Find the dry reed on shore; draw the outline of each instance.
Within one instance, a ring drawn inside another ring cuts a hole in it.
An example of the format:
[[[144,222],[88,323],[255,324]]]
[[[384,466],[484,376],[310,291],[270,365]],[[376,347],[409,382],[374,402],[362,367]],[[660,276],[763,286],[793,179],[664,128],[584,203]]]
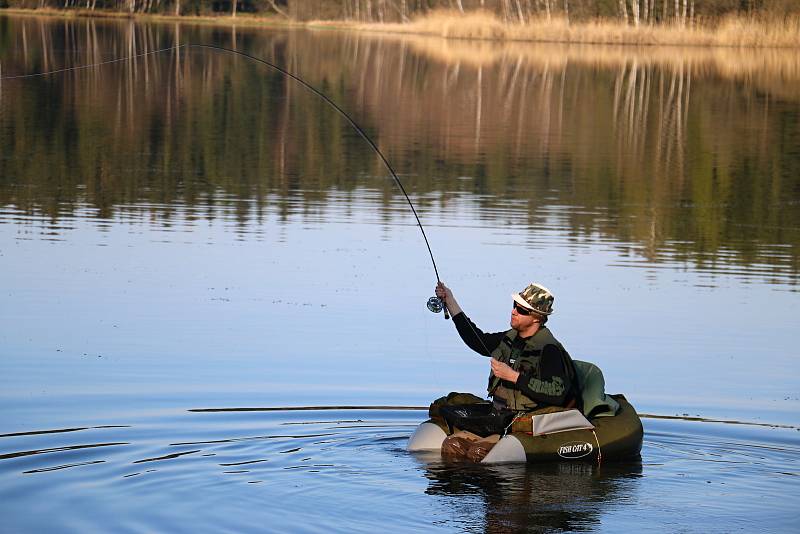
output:
[[[800,17],[790,17],[783,19],[760,19],[731,16],[723,19],[717,23],[698,23],[692,26],[668,25],[646,25],[634,26],[613,20],[601,20],[572,22],[560,17],[535,19],[525,24],[505,23],[492,13],[484,11],[475,11],[462,14],[454,11],[437,11],[404,24],[353,24],[351,28],[368,31],[421,34],[456,39],[556,42],[600,44],[767,47],[800,47]]]

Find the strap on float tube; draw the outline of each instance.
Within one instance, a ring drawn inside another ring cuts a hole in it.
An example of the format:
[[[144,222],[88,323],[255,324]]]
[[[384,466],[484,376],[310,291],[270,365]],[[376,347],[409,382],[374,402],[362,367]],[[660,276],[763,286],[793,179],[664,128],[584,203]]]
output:
[[[598,467],[601,465],[602,461],[602,454],[600,445],[599,440],[594,429],[592,429],[592,432],[595,438],[597,445],[598,454],[597,457],[597,463]]]
[[[417,212],[401,181],[387,159],[373,141],[359,125],[340,107],[326,95],[296,75],[268,61],[246,53],[217,45],[187,43],[178,45],[96,63],[65,68],[45,72],[10,76],[0,76],[0,80],[4,80],[28,78],[85,69],[108,64],[125,61],[136,58],[184,48],[200,48],[230,53],[261,63],[294,80],[321,98],[338,112],[356,131],[378,155],[402,192],[412,211],[427,247],[434,270],[437,282],[441,281],[432,251],[425,231]],[[444,319],[450,319],[449,311],[444,303],[436,296],[429,298],[427,305],[430,310],[437,313],[444,310]]]

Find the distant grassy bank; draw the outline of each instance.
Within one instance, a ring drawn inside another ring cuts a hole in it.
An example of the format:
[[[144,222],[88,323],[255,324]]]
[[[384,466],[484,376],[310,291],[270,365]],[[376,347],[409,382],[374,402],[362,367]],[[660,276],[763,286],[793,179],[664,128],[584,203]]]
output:
[[[447,10],[433,11],[404,23],[370,23],[342,20],[318,20],[302,22],[278,16],[241,14],[237,16],[204,16],[134,13],[73,9],[68,10],[46,9],[10,9],[0,9],[0,14],[57,16],[71,18],[92,17],[206,24],[229,26],[307,27],[317,29],[359,31],[376,33],[415,34],[453,39],[600,44],[760,47],[800,47],[800,16],[794,15],[780,17],[729,15],[715,21],[696,21],[692,24],[633,25],[617,19],[603,19],[571,21],[561,16],[533,18],[523,23],[504,21],[492,12],[478,10],[464,13]]]
[[[449,11],[431,13],[402,24],[351,23],[316,21],[308,24],[317,27],[342,27],[365,31],[420,34],[455,39],[468,39],[599,44],[710,46],[766,47],[800,47],[800,16],[791,16],[780,18],[759,18],[730,15],[718,21],[684,26],[678,24],[650,25],[643,24],[636,26],[612,19],[606,19],[572,22],[563,17],[537,18],[524,23],[509,23],[488,12],[461,13]]]

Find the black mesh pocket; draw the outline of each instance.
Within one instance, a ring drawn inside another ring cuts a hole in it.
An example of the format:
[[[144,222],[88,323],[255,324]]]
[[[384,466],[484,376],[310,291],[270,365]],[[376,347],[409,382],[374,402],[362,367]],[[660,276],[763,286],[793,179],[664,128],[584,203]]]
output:
[[[482,403],[478,404],[440,406],[440,413],[452,431],[456,429],[469,431],[482,437],[486,437],[493,434],[502,434],[505,429],[513,420],[514,412],[510,410],[496,410],[491,403]]]

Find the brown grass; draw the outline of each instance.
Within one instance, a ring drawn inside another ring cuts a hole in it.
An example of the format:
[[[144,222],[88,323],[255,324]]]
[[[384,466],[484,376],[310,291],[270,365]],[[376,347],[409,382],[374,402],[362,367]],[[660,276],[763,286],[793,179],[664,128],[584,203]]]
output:
[[[452,11],[436,11],[405,24],[347,24],[351,29],[396,33],[408,33],[457,39],[550,42],[604,44],[711,46],[766,47],[800,47],[800,17],[795,16],[784,19],[758,19],[738,17],[728,17],[715,24],[707,23],[686,27],[675,25],[642,25],[637,27],[613,20],[599,20],[572,23],[561,17],[535,19],[525,24],[503,22],[494,14],[484,11],[476,11],[463,14]],[[320,26],[324,24],[317,22],[311,26]]]

